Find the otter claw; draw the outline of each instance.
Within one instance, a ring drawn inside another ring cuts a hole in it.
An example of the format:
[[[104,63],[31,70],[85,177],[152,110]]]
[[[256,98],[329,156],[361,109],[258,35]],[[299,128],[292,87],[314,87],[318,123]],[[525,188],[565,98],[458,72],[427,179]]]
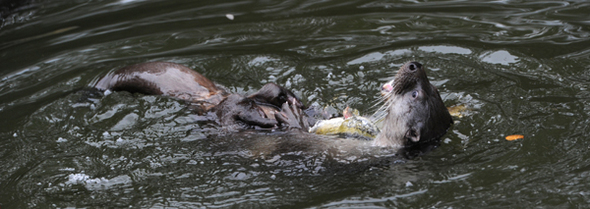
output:
[[[301,109],[297,107],[297,104],[289,104],[289,102],[285,102],[282,106],[282,109],[280,113],[275,113],[275,117],[279,123],[281,127],[287,127],[291,129],[295,128],[297,129],[301,129],[307,131],[308,128],[309,130],[309,126],[306,122],[308,121],[304,113],[303,115]]]

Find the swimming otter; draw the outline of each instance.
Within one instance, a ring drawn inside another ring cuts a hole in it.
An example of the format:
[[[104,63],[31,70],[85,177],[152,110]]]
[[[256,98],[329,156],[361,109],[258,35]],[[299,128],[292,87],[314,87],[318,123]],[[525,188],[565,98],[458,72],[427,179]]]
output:
[[[442,100],[437,89],[429,81],[421,63],[415,62],[409,62],[401,67],[398,71],[393,80],[382,86],[382,93],[384,102],[383,107],[386,113],[381,131],[374,140],[374,145],[383,147],[392,146],[409,146],[427,142],[439,138],[446,133],[449,127],[453,124],[453,120]]]
[[[167,62],[147,62],[124,67],[108,74],[96,82],[93,87],[100,90],[123,91],[153,95],[161,95],[173,97],[190,102],[195,108],[198,113],[212,111],[216,113],[221,125],[239,125],[249,127],[271,128],[281,126],[288,126],[287,120],[277,121],[275,115],[279,114],[284,102],[300,108],[304,107],[300,99],[287,89],[273,83],[266,84],[257,92],[247,97],[235,94],[231,94],[216,85],[204,76],[189,68],[179,64]]]

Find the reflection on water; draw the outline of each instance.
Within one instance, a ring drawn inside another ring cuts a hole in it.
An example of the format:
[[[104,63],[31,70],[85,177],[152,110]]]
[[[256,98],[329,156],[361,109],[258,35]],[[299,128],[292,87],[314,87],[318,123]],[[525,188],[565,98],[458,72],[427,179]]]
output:
[[[468,55],[472,53],[472,50],[466,48],[455,46],[425,46],[421,47],[418,47],[418,49],[426,52],[433,52],[447,54],[451,54],[456,53],[454,54]]]
[[[588,204],[588,154],[590,65],[588,14],[590,4],[584,1],[239,1],[227,2],[202,1],[31,1],[2,14],[0,25],[0,161],[0,208],[86,207],[333,207],[518,207],[582,207]],[[236,93],[246,94],[254,92],[267,82],[275,82],[291,89],[308,104],[328,105],[341,109],[349,105],[368,115],[375,110],[381,84],[393,75],[398,67],[411,59],[425,64],[430,80],[439,90],[447,106],[463,105],[467,110],[443,139],[440,148],[418,158],[408,160],[386,153],[345,154],[322,149],[311,152],[265,152],[270,142],[296,140],[306,135],[279,133],[242,133],[212,134],[215,130],[205,116],[195,115],[183,102],[166,98],[118,92],[107,96],[88,95],[86,86],[110,71],[134,63],[149,61],[168,61],[186,65]],[[504,136],[521,133],[526,138],[507,142]]]
[[[485,62],[493,64],[497,64],[508,65],[513,64],[518,62],[518,57],[511,55],[508,51],[502,50],[499,51],[491,52],[484,53],[481,57],[480,59]]]

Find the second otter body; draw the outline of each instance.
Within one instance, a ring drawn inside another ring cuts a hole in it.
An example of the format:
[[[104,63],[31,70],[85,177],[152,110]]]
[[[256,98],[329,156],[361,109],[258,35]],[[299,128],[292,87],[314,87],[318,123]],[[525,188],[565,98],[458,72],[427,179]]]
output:
[[[190,102],[195,107],[198,113],[204,113],[208,111],[213,111],[218,115],[219,123],[223,125],[255,126],[265,128],[277,127],[281,121],[276,119],[274,115],[279,114],[282,103],[286,102],[298,107],[303,107],[302,102],[290,91],[273,83],[266,84],[257,92],[247,97],[235,94],[231,94],[216,85],[204,76],[189,68],[179,64],[167,62],[147,62],[124,67],[108,74],[97,81],[93,86],[99,90],[124,91],[153,95],[161,95],[173,97]]]

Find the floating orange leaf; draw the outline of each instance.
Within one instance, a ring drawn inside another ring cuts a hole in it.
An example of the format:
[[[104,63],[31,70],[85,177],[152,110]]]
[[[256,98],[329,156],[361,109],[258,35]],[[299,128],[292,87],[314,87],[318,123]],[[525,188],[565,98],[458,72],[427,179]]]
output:
[[[510,136],[506,136],[505,139],[509,141],[518,140],[518,139],[522,139],[525,137],[522,135],[508,135]]]

